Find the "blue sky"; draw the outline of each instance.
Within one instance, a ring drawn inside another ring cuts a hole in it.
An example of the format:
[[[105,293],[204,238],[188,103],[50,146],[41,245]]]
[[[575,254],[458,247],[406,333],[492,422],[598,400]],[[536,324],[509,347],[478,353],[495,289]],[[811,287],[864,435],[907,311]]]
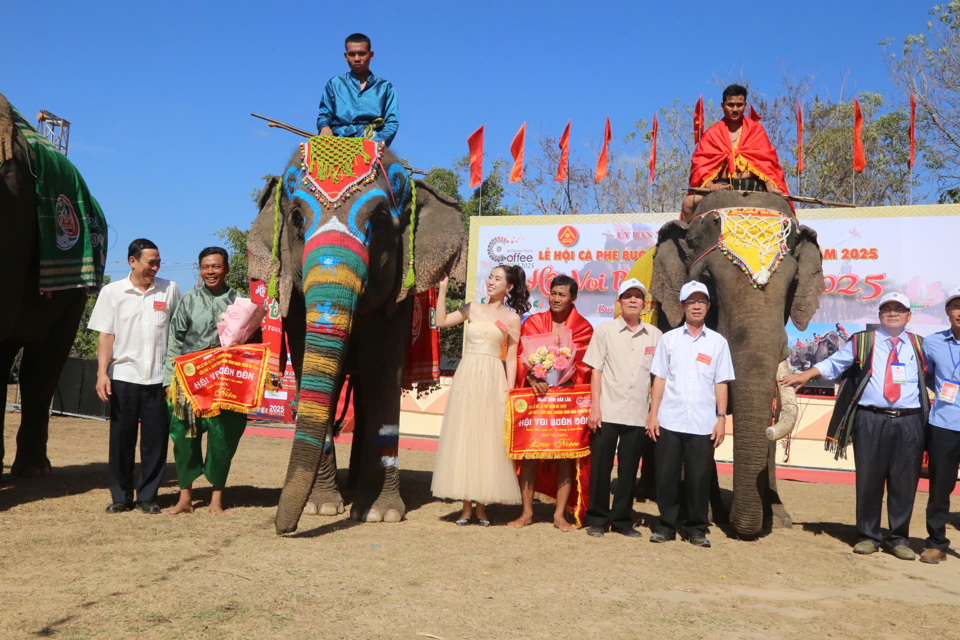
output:
[[[190,266],[169,263],[195,261],[200,248],[217,242],[212,234],[222,226],[247,226],[257,214],[248,194],[262,185],[261,175],[280,172],[300,139],[248,116],[251,110],[314,131],[317,107],[326,79],[347,69],[342,57],[344,35],[360,30],[371,37],[375,54],[372,70],[392,81],[399,95],[400,129],[392,149],[418,167],[445,166],[466,153],[466,136],[484,123],[487,156],[509,156],[509,143],[522,121],[528,123],[528,140],[539,131],[557,137],[572,117],[571,148],[588,154],[589,142],[601,138],[605,116],[610,115],[615,143],[638,121],[677,98],[692,104],[701,93],[716,98],[715,78],[748,77],[754,90],[775,89],[785,64],[794,74],[814,73],[821,96],[837,94],[845,73],[849,91],[888,91],[890,84],[878,40],[924,30],[927,19],[928,2],[863,1],[729,4],[710,2],[445,2],[298,3],[294,2],[16,3],[4,9],[4,43],[9,56],[0,73],[0,91],[29,118],[43,108],[72,122],[69,155],[104,208],[111,234],[108,274],[125,275],[126,246],[134,237],[147,236],[159,244],[165,265],[159,275],[188,284],[194,279]]]

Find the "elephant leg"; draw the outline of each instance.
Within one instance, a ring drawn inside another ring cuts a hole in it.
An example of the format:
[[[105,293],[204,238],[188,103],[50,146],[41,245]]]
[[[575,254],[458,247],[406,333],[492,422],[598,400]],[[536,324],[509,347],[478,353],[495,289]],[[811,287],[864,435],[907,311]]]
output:
[[[314,486],[304,510],[304,515],[313,515],[332,516],[341,514],[345,511],[344,502],[338,488],[336,477],[337,472],[336,453],[331,434],[328,434],[325,439],[318,472]]]
[[[776,454],[777,448],[775,442],[770,442],[768,456],[768,489],[764,498],[764,525],[773,528],[792,528],[792,519],[782,502],[778,493],[776,476],[775,472],[776,466]]]
[[[358,362],[364,363],[354,370],[355,390],[356,427],[351,460],[351,471],[357,473],[357,491],[351,510],[351,519],[369,522],[399,522],[405,514],[405,506],[400,495],[398,458],[399,420],[401,395],[400,380],[406,357],[412,299],[408,299],[399,304],[392,317],[386,318],[378,314],[358,342]],[[359,466],[355,467],[354,461],[359,461]]]
[[[4,387],[6,390],[6,382],[21,345],[6,343],[0,346],[0,371],[4,376]],[[0,473],[2,473],[2,464],[5,452],[3,435],[4,431],[4,422],[6,410],[0,416]]]

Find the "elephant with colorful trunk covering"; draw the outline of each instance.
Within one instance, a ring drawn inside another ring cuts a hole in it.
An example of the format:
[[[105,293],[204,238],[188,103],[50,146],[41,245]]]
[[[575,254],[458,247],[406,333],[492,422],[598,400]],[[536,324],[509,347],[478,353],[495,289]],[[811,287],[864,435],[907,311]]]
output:
[[[708,323],[728,340],[737,380],[730,385],[730,407],[734,420],[734,495],[730,519],[739,536],[752,539],[773,526],[790,526],[790,518],[778,495],[775,471],[776,443],[766,434],[774,419],[773,400],[779,392],[780,420],[769,436],[780,437],[791,430],[796,418],[795,399],[778,391],[778,369],[789,354],[785,324],[789,319],[803,331],[819,306],[819,296],[823,290],[822,258],[814,230],[798,224],[787,202],[777,194],[719,191],[706,195],[689,221],[669,221],[659,232],[650,292],[659,302],[669,324],[677,327],[684,319],[678,297],[681,286],[690,279],[707,283],[713,302]]]
[[[327,137],[308,140],[296,151],[282,176],[270,178],[260,197],[260,213],[248,235],[249,277],[271,282],[271,294],[278,298],[299,388],[297,427],[275,523],[278,534],[295,531],[302,512],[332,515],[343,511],[343,502],[336,484],[336,463],[332,444],[334,415],[345,376],[350,375],[355,413],[350,479],[357,489],[350,516],[356,520],[397,522],[406,512],[399,491],[397,456],[402,373],[406,357],[414,294],[432,288],[446,272],[463,282],[465,270],[465,243],[458,204],[426,183],[412,180],[394,155],[373,141]]]

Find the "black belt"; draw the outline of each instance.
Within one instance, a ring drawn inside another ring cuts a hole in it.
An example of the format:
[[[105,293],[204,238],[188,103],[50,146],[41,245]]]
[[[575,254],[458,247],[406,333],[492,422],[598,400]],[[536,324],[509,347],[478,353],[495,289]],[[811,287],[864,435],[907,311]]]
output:
[[[859,409],[886,416],[892,418],[899,418],[918,414],[922,413],[922,408],[900,409],[898,410],[881,408],[870,406],[860,405]]]

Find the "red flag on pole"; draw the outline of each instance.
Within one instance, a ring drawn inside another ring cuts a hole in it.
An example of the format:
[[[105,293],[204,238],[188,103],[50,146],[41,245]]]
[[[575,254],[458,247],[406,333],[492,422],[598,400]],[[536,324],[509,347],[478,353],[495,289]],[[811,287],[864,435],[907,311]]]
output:
[[[755,111],[752,105],[750,105],[749,114],[749,118],[755,122],[759,122],[761,120],[761,116]]]
[[[655,175],[656,155],[656,148],[658,125],[657,115],[655,112],[652,131],[651,130],[652,142],[649,164],[650,174],[649,183],[653,184]]]
[[[705,129],[704,116],[704,109],[703,100],[701,95],[695,108],[694,113],[694,119],[693,123],[694,127],[694,138],[695,144],[699,144],[700,139],[703,135]]]
[[[522,180],[524,156],[525,138],[525,121],[521,126],[514,138],[511,144],[511,153],[514,160],[514,164],[510,172],[509,183],[513,183]]]
[[[468,137],[468,143],[470,159],[470,178],[468,188],[474,188],[482,184],[483,138],[484,140],[484,125],[482,125]]]
[[[559,141],[559,147],[561,152],[555,181],[563,182],[567,179],[569,148],[569,140],[571,121],[568,121],[568,123]]]
[[[855,97],[854,114],[854,140],[853,167],[857,173],[862,172],[866,166],[866,162],[863,149],[861,136],[863,124],[863,118],[858,100]]]
[[[911,92],[910,101],[911,112],[909,133],[910,147],[908,165],[908,167],[911,171],[915,160],[915,129],[916,107],[913,91]]]
[[[802,150],[803,140],[803,127],[802,108],[798,99],[797,106],[797,172],[799,176],[803,171],[803,154]]]
[[[612,137],[609,116],[607,116],[606,121],[603,146],[598,159],[596,170],[595,181],[600,182],[607,174],[608,145]]]

